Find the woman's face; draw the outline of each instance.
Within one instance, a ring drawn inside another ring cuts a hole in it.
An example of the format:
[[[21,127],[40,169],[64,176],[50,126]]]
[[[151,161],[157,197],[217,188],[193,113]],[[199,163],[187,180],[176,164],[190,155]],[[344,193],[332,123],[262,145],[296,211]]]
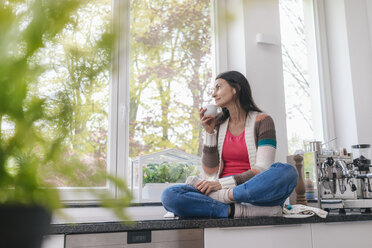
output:
[[[215,100],[217,106],[221,107],[226,107],[231,104],[236,102],[235,101],[235,89],[229,85],[230,84],[223,79],[220,78],[215,81],[215,85],[214,90],[212,96]]]

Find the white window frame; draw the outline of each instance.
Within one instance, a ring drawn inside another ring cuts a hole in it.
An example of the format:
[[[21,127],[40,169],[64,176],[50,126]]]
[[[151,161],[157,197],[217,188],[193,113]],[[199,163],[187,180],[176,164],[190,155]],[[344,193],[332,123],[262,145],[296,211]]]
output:
[[[311,102],[312,120],[314,139],[323,141],[325,140],[324,135],[324,123],[323,119],[324,115],[321,113],[324,113],[323,108],[324,102],[321,95],[323,91],[322,83],[319,72],[319,67],[320,59],[319,54],[317,48],[319,47],[318,45],[317,38],[318,36],[315,24],[314,0],[303,0],[304,17],[305,25],[305,33],[308,46],[308,64],[309,76],[310,88]],[[316,61],[316,64],[311,62]]]
[[[112,0],[113,28],[118,35],[115,46],[113,51],[111,80],[110,84],[109,125],[109,138],[107,162],[108,168],[108,173],[124,180],[126,177],[126,169],[128,165],[128,159],[129,143],[128,139],[129,125],[128,119],[129,117],[128,105],[129,93],[129,67],[127,66],[129,59],[129,32],[124,32],[129,29],[129,0]],[[90,192],[92,189],[99,193],[109,194],[113,199],[119,197],[119,191],[112,182],[108,182],[106,186],[100,187],[58,187],[62,201],[68,204],[93,204],[98,202],[98,197]]]
[[[211,0],[211,22],[213,35],[212,40],[212,49],[214,53],[213,59],[214,59],[213,63],[213,67],[212,80],[218,75],[216,74],[225,71],[226,71],[228,67],[227,62],[227,36],[226,17],[227,13],[226,12],[226,4],[225,0]]]
[[[335,128],[334,121],[334,113],[332,99],[332,91],[330,81],[331,81],[329,64],[326,29],[326,25],[324,4],[324,0],[313,0],[315,28],[316,41],[317,47],[318,67],[318,71],[320,90],[320,94],[322,105],[322,114],[323,128],[324,140],[327,141],[336,138]]]
[[[116,64],[117,77],[118,93],[118,102],[119,109],[116,109],[118,117],[116,131],[117,142],[116,151],[116,168],[115,175],[119,178],[124,180],[128,178],[127,172],[130,165],[129,160],[129,64],[129,57],[130,49],[129,45],[130,41],[129,33],[130,23],[130,7],[129,0],[114,0],[114,11],[119,12],[113,15],[117,17],[117,32],[119,35],[119,44],[115,53],[118,60]],[[115,188],[115,196],[118,197],[118,192]]]

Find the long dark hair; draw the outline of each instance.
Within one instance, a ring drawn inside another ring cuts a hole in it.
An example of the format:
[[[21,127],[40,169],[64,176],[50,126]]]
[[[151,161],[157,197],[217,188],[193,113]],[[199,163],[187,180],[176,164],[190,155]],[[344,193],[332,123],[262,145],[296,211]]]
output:
[[[257,106],[254,101],[252,95],[251,89],[247,79],[244,75],[237,71],[229,71],[219,74],[215,79],[223,79],[232,87],[236,90],[236,94],[240,104],[244,110],[248,113],[252,111],[263,112]],[[222,108],[222,112],[216,117],[217,123],[222,123],[230,116],[229,112],[227,108]]]

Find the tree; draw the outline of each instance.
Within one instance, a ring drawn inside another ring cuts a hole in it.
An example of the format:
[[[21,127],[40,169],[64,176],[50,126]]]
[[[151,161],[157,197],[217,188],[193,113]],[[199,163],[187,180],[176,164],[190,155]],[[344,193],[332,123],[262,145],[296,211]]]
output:
[[[171,0],[167,1],[133,1],[131,5],[131,40],[130,123],[130,154],[132,158],[141,152],[150,152],[165,148],[177,147],[193,154],[201,154],[201,130],[198,112],[204,101],[206,88],[211,80],[211,38],[210,15],[210,1],[182,1]],[[145,109],[147,116],[141,120],[137,116],[139,107]],[[150,99],[144,99],[144,96],[150,96]],[[181,91],[182,97],[177,93]]]
[[[90,166],[89,173],[93,174],[99,169],[106,169],[108,131],[108,111],[109,95],[111,52],[107,51],[102,44],[108,36],[104,34],[109,30],[112,17],[111,12],[111,2],[106,0],[98,0],[88,2],[81,6],[73,17],[71,23],[65,27],[59,35],[46,41],[46,45],[33,60],[34,64],[42,65],[46,69],[33,89],[35,95],[43,96],[48,99],[50,112],[59,106],[53,97],[61,92],[67,93],[72,107],[69,134],[65,141],[69,147],[69,156],[81,162]],[[63,178],[53,178],[58,182],[58,186],[73,186]],[[87,181],[84,186],[96,186]],[[84,178],[88,175],[84,174],[79,175]],[[100,185],[106,185],[103,180]],[[50,132],[54,127],[49,127]]]

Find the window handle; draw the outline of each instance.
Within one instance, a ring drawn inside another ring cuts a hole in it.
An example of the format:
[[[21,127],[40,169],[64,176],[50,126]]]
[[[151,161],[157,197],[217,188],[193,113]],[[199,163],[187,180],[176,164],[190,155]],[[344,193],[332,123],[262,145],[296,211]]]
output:
[[[120,106],[120,110],[119,112],[120,114],[119,119],[120,117],[120,122],[122,123],[124,122],[126,117],[127,111],[126,111],[127,109],[126,104],[125,106],[124,104]]]

